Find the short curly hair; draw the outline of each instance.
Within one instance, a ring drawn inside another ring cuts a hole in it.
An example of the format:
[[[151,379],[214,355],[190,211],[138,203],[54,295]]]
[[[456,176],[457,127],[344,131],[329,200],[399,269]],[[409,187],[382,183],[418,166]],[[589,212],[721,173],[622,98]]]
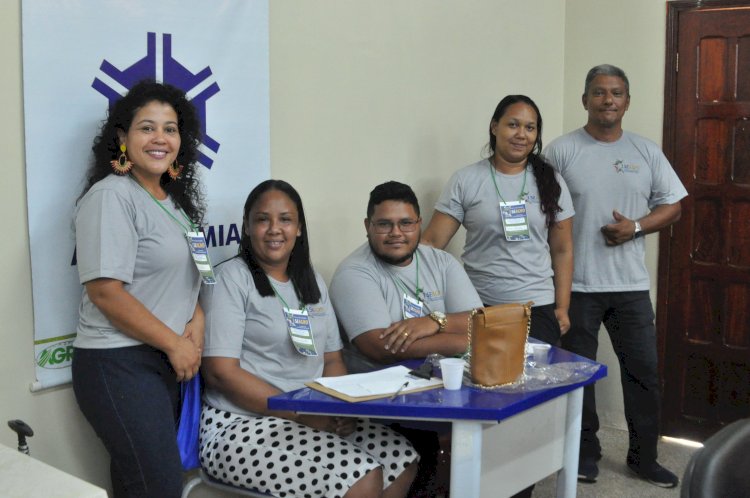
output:
[[[369,219],[373,216],[376,206],[386,201],[399,201],[412,205],[417,215],[420,216],[420,207],[416,195],[410,186],[396,181],[392,180],[378,185],[371,191],[367,207],[367,218]]]
[[[127,133],[137,110],[154,101],[169,104],[177,114],[181,145],[177,157],[177,162],[184,167],[178,180],[172,180],[166,172],[162,175],[161,184],[165,190],[184,211],[192,221],[198,225],[202,224],[205,211],[204,197],[197,175],[198,146],[201,140],[201,124],[196,110],[183,91],[171,85],[157,82],[153,80],[144,80],[135,84],[127,94],[113,104],[93,143],[93,161],[87,173],[86,184],[79,199],[97,182],[114,173],[109,162],[120,155],[118,130]]]

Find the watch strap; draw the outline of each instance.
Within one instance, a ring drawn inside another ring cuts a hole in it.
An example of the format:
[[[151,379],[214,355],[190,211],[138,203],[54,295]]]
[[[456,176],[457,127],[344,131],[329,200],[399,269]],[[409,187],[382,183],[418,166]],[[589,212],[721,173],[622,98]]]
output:
[[[439,314],[435,312],[431,312],[428,316],[437,323],[438,323],[439,327],[438,332],[440,332],[444,331],[447,325],[447,317],[443,314],[441,313]]]
[[[642,228],[639,221],[635,220],[634,222],[635,226],[635,230],[634,232],[633,239],[639,238],[645,235],[645,232],[643,232]]]

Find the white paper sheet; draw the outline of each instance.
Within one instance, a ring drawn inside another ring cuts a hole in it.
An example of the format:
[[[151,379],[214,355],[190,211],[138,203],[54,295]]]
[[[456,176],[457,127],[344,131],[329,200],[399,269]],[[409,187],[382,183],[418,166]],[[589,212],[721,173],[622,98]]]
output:
[[[372,372],[335,377],[322,377],[315,379],[317,383],[351,397],[380,396],[397,392],[408,381],[408,385],[400,391],[407,394],[411,390],[434,386],[442,385],[442,380],[434,377],[428,380],[410,376],[408,367],[402,366],[395,366]]]

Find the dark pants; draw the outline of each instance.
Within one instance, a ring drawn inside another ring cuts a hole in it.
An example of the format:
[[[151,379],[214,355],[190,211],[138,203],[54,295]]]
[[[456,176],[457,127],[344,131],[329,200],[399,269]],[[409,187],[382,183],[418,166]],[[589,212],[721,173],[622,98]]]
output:
[[[532,307],[531,322],[529,336],[534,338],[551,344],[556,345],[560,339],[561,335],[560,326],[554,313],[555,307],[555,303],[546,305]],[[491,305],[485,303],[483,306],[487,307]]]
[[[532,307],[530,336],[536,339],[555,345],[559,342],[561,335],[560,327],[554,312],[555,308],[555,304],[536,306]]]
[[[149,346],[142,346],[108,349],[75,349],[72,367],[74,393],[79,406],[110,454],[110,470],[115,497],[163,498],[180,497],[182,484],[182,467],[176,440],[176,420],[179,415],[179,384],[165,354]]]
[[[625,413],[629,432],[629,444],[628,459],[638,465],[654,463],[657,457],[657,443],[659,434],[660,394],[657,366],[656,335],[653,310],[648,291],[636,292],[572,293],[570,311],[571,329],[562,338],[562,344],[565,349],[595,361],[598,347],[598,333],[601,322],[605,326],[620,364]],[[599,428],[599,421],[596,409],[594,384],[584,387],[580,455],[584,457],[598,457],[601,453],[601,446],[596,434]]]

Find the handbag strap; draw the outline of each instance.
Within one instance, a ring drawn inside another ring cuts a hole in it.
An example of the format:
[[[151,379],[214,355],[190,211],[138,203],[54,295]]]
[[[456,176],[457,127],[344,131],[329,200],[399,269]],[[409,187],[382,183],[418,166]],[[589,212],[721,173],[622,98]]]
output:
[[[471,361],[471,352],[473,321],[474,316],[478,313],[478,309],[472,309],[468,316],[467,333],[467,349],[464,357],[469,365]]]
[[[464,356],[464,358],[470,368],[471,362],[471,351],[473,324],[473,319],[479,312],[479,307],[471,310],[468,317],[467,332],[467,350]],[[531,323],[531,308],[532,302],[529,302],[523,305],[525,314],[527,318],[526,337],[526,343],[528,340]],[[483,389],[492,389],[514,383],[512,382],[490,386],[472,382],[473,386]]]

